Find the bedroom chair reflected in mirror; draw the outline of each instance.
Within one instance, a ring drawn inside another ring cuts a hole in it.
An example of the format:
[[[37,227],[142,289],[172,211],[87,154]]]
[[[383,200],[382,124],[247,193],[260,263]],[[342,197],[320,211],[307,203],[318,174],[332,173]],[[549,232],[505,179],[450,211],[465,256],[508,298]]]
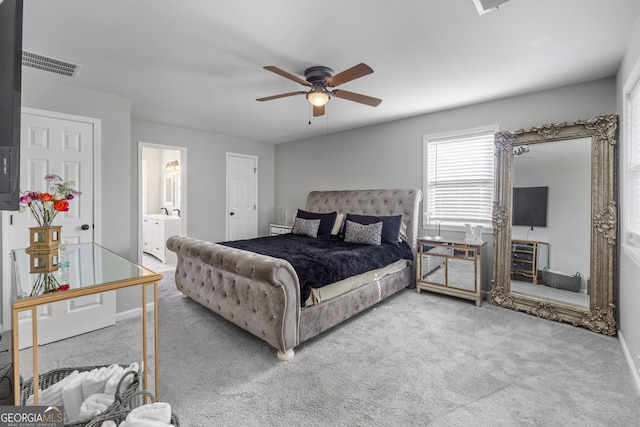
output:
[[[493,221],[494,239],[494,268],[490,300],[492,304],[551,320],[568,323],[608,335],[616,335],[615,295],[617,284],[617,115],[609,115],[568,123],[549,124],[525,130],[497,133],[495,137],[495,187]]]

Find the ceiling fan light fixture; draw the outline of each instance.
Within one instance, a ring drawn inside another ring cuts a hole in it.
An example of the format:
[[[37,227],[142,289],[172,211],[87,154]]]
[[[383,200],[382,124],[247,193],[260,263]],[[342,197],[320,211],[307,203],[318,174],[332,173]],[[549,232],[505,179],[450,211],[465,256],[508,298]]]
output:
[[[321,89],[313,89],[307,93],[306,97],[311,104],[317,107],[323,106],[327,104],[330,98],[330,94]]]
[[[329,89],[367,75],[373,73],[373,69],[364,63],[360,63],[335,75],[333,70],[324,66],[314,66],[310,67],[305,70],[305,81],[297,76],[287,72],[275,66],[264,66],[265,69],[309,88],[308,91],[295,91],[267,97],[257,98],[256,101],[266,101],[298,95],[304,94],[309,102],[313,107],[313,113],[314,117],[325,115],[325,105],[334,97],[363,104],[374,107],[378,106],[382,100],[380,99],[340,89],[331,90]]]

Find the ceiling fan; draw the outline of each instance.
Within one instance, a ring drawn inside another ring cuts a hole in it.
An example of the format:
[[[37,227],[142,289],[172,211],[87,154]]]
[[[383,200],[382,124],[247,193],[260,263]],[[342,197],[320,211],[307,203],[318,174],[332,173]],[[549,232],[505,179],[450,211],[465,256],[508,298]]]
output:
[[[381,103],[381,99],[339,89],[329,89],[372,73],[374,72],[368,65],[361,63],[346,70],[334,75],[334,71],[330,68],[323,66],[314,66],[310,67],[305,70],[305,80],[297,76],[287,72],[275,66],[264,66],[263,68],[300,84],[312,88],[308,91],[297,91],[256,99],[258,101],[266,101],[291,96],[304,94],[309,102],[313,105],[313,117],[325,115],[325,106],[332,96],[364,104],[375,107]]]

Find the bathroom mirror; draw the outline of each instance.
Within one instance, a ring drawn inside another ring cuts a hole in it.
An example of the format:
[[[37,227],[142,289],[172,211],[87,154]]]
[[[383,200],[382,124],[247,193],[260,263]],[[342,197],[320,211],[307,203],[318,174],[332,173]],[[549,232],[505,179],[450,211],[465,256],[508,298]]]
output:
[[[164,198],[163,202],[164,206],[174,206],[174,182],[175,174],[171,173],[172,174],[165,174],[164,181],[163,190]]]
[[[568,323],[608,335],[616,335],[615,296],[617,281],[617,138],[617,115],[608,115],[569,123],[549,124],[525,130],[497,133],[495,137],[495,187],[493,221],[494,243],[494,264],[491,297],[492,304],[551,320]]]

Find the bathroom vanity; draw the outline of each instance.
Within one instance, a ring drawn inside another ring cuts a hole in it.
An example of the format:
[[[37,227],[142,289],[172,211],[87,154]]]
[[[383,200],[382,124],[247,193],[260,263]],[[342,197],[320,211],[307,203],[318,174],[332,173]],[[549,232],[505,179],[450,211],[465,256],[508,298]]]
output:
[[[174,264],[177,262],[175,253],[166,249],[166,240],[172,236],[181,234],[181,221],[180,217],[161,214],[155,214],[153,215],[147,215],[143,216],[143,229],[142,233],[143,239],[143,252],[147,253],[155,257],[164,263],[169,264]]]

